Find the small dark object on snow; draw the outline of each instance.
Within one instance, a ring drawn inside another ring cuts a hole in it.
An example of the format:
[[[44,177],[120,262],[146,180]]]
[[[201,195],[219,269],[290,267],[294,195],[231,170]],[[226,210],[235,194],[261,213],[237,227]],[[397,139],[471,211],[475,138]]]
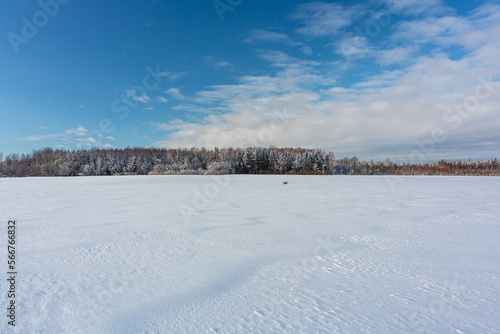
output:
[[[284,186],[285,185],[289,183],[286,181],[283,182]]]

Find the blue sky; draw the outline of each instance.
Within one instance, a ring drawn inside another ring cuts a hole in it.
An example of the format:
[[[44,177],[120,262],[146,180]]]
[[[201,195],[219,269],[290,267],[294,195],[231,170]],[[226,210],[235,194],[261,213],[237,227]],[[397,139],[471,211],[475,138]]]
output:
[[[478,159],[500,158],[500,84],[500,6],[498,1],[389,0],[328,2],[239,0],[144,1],[42,0],[10,2],[1,10],[0,35],[0,151],[6,154],[47,147],[73,149],[95,147],[107,148],[142,147],[199,147],[296,146],[334,151],[337,157],[354,156],[365,159],[419,162],[443,158]]]

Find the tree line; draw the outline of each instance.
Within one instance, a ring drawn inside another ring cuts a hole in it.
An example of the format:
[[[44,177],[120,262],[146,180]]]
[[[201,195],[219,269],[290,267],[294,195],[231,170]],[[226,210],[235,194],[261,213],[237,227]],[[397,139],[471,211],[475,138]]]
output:
[[[10,154],[4,158],[0,152],[0,177],[55,176],[139,175],[226,174],[253,174],[356,175],[473,175],[500,176],[500,164],[497,160],[465,161],[461,160],[449,161],[442,160],[434,163],[398,163],[388,160],[381,162],[361,161],[355,157],[351,158],[336,159],[333,153],[318,149],[258,147],[256,148],[237,148],[211,149],[199,148],[183,149],[143,148],[70,150],[48,148],[36,150],[29,154]]]

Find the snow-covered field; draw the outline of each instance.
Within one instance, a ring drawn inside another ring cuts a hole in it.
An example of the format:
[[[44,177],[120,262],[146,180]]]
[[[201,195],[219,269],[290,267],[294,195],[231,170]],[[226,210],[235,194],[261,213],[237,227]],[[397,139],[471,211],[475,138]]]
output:
[[[0,179],[0,245],[1,307],[0,332],[13,333],[412,333],[500,333],[500,178],[460,177],[407,177],[395,180],[384,177],[298,176],[148,176]],[[7,324],[7,219],[16,219],[17,282],[15,330]]]

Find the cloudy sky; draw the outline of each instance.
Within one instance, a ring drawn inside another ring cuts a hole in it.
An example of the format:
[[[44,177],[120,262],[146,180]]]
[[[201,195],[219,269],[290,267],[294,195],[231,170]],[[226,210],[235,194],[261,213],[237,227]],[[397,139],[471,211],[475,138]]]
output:
[[[500,158],[500,3],[496,1],[388,0],[360,1],[312,2],[289,0],[193,0],[189,1],[165,0],[105,1],[54,0],[24,1],[3,3],[0,19],[0,151],[6,154],[47,147],[73,149],[95,147],[107,148],[140,147],[199,147],[296,146],[333,151],[338,158],[356,156],[361,159],[404,161],[431,161],[443,158],[478,159]]]

